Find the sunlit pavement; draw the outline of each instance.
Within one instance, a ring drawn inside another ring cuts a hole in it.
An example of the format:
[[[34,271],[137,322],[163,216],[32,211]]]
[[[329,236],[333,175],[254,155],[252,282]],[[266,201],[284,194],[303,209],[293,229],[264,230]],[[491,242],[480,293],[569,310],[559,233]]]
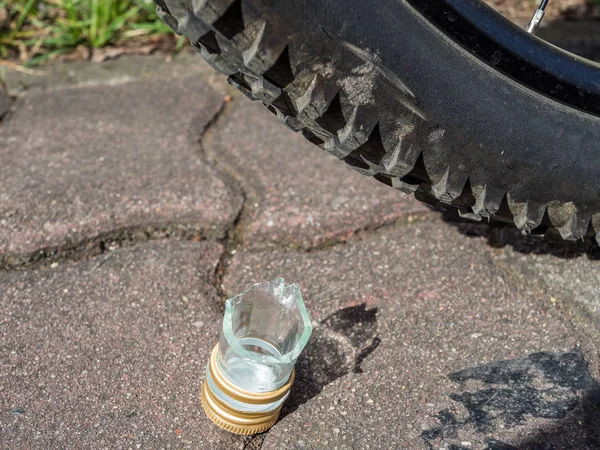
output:
[[[125,59],[100,65],[82,63],[55,67],[46,75],[8,77],[9,88],[20,97],[0,125],[0,264],[0,380],[0,435],[6,448],[397,449],[600,449],[599,327],[600,323],[600,252],[583,244],[555,245],[477,224],[457,223],[403,195],[357,173],[282,126],[267,110],[234,93],[199,60],[185,54],[168,64],[159,56]],[[259,281],[280,276],[300,283],[313,321],[314,334],[297,366],[297,379],[279,422],[268,433],[254,437],[236,437],[214,427],[200,409],[200,389],[209,353],[218,337],[224,299]]]

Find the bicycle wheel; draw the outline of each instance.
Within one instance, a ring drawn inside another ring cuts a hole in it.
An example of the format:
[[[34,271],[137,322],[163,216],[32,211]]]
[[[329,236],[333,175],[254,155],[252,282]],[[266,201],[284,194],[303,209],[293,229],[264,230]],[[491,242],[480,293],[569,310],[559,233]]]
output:
[[[541,233],[553,228],[566,240],[600,235],[600,66],[558,49],[519,28],[477,0],[374,0],[370,2],[323,0],[157,0],[159,14],[176,32],[185,34],[208,63],[228,76],[228,81],[253,100],[260,100],[289,127],[361,172],[428,203],[456,209],[463,217],[511,224],[526,232]]]

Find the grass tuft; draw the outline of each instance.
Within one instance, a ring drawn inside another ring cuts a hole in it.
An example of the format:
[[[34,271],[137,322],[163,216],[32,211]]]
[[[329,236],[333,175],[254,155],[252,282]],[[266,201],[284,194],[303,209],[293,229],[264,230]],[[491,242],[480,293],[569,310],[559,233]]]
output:
[[[26,67],[34,66],[59,54],[68,53],[81,46],[91,49],[95,49],[110,45],[120,45],[127,41],[156,39],[173,33],[155,14],[155,3],[151,0],[0,0],[0,59],[18,59]],[[178,49],[184,44],[183,38],[177,41]]]

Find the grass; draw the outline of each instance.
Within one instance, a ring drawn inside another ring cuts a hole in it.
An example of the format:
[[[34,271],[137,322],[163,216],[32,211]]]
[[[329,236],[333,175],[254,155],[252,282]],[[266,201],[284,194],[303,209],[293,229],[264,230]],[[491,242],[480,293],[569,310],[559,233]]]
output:
[[[25,67],[32,67],[58,55],[71,52],[79,46],[95,49],[110,45],[117,45],[133,40],[146,40],[174,34],[155,14],[155,3],[151,0],[0,0],[0,58],[5,59],[9,58],[18,59]],[[179,39],[177,44],[179,48],[184,44],[183,39]]]
[[[81,46],[91,49],[95,49],[111,45],[126,45],[131,41],[155,40],[174,33],[156,16],[154,2],[150,0],[0,0],[0,60],[7,59],[17,60],[26,67],[32,67],[61,54],[69,53]],[[183,47],[184,39],[179,37],[176,49]],[[600,0],[588,0],[591,4],[600,5]]]

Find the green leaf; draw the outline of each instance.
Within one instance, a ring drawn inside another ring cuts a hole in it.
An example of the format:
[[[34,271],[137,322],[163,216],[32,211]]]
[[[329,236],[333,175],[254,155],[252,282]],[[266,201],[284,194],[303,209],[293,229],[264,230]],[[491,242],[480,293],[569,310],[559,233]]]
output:
[[[15,25],[11,31],[0,36],[0,58],[10,57],[13,52],[23,46],[29,50],[35,47],[39,48],[39,53],[45,53],[27,62],[28,65],[36,65],[56,55],[56,51],[67,52],[81,44],[96,48],[115,43],[123,39],[136,39],[158,35],[171,35],[172,31],[156,17],[154,2],[150,0],[0,0],[0,8],[8,8]],[[185,41],[180,38],[176,45],[179,50]]]
[[[91,13],[89,33],[89,39],[92,44],[96,41],[98,31],[99,13],[99,9],[98,0],[91,0],[91,4],[90,9],[91,9]]]
[[[15,36],[21,29],[25,20],[31,11],[36,5],[40,0],[28,0],[25,6],[19,15],[16,22],[15,27],[11,33],[11,36]]]
[[[41,63],[57,55],[67,53],[72,50],[69,48],[59,48],[43,54],[39,56],[33,58],[25,62],[22,66],[29,68],[37,66]]]
[[[115,18],[106,28],[102,33],[96,42],[92,43],[95,48],[100,47],[105,44],[110,40],[115,37],[119,29],[121,29],[127,20],[134,16],[139,11],[135,8],[130,10],[126,13],[120,16]]]

